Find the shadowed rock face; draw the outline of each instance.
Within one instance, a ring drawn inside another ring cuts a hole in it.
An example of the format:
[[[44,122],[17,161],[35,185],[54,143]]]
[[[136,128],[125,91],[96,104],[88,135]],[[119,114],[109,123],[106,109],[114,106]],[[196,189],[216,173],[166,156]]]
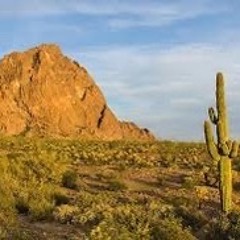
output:
[[[44,44],[21,53],[14,52],[6,56],[0,60],[0,134],[7,135],[16,135],[20,134],[31,135],[61,137],[75,137],[110,140],[115,139],[136,139],[149,140],[154,139],[153,135],[146,129],[140,129],[133,123],[120,122],[115,116],[109,108],[102,93],[98,87],[85,69],[76,62],[71,60],[62,54],[58,46],[51,44]]]

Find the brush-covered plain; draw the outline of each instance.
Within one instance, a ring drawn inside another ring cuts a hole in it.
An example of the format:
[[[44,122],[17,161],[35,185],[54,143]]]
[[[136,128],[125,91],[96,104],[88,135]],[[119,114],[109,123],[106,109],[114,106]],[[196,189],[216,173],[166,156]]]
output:
[[[204,143],[189,143],[165,141],[141,142],[114,141],[110,142],[96,141],[62,140],[18,137],[2,137],[0,141],[0,239],[33,240],[40,239],[52,239],[129,240],[162,240],[225,239],[240,239],[240,158],[233,159],[233,184],[234,188],[233,195],[234,210],[228,215],[221,214],[219,201],[217,168],[208,155]]]

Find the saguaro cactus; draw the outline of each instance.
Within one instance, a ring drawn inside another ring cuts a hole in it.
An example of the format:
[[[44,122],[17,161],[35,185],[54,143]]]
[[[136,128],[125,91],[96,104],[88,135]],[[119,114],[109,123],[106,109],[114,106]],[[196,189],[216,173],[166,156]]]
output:
[[[219,174],[219,188],[220,194],[221,208],[223,212],[227,213],[231,210],[232,204],[232,161],[231,163],[232,158],[236,157],[238,153],[238,149],[239,145],[236,141],[231,141],[229,138],[228,119],[227,112],[227,108],[225,100],[224,85],[224,79],[222,73],[217,73],[216,80],[216,105],[217,113],[212,107],[208,109],[209,117],[211,121],[205,121],[204,126],[205,138],[208,151],[213,160],[218,164]],[[212,130],[211,123],[215,125],[216,129],[217,140],[215,144],[214,140],[214,136]]]

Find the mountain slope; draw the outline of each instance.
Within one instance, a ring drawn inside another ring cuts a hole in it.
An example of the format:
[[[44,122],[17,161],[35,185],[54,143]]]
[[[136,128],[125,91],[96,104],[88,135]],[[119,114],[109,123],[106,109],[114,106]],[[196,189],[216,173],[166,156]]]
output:
[[[90,76],[85,68],[84,68],[76,62],[63,55],[59,47],[53,44],[44,44],[21,53],[15,52],[5,56],[0,62],[0,134],[5,135],[31,135],[61,137],[79,137],[91,139],[104,139],[108,140],[119,139],[140,139],[147,140],[154,139],[153,135],[146,129],[140,129],[135,124],[126,122],[120,122],[109,108],[101,91]]]

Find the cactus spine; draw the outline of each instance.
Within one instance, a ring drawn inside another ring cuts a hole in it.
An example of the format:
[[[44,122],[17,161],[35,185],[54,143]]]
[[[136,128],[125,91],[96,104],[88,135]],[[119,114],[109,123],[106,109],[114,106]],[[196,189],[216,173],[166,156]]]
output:
[[[224,79],[222,73],[217,73],[216,80],[216,105],[217,113],[211,106],[208,110],[210,121],[205,121],[204,124],[205,139],[208,151],[213,160],[218,164],[219,174],[219,190],[220,194],[221,210],[226,213],[227,213],[231,210],[232,204],[232,161],[231,163],[232,158],[236,157],[238,153],[238,149],[239,145],[236,141],[231,141],[229,138],[228,119],[227,112],[227,108],[225,100],[224,85]],[[211,123],[215,125],[216,129],[217,140],[216,144],[214,141],[214,137],[211,125]]]

